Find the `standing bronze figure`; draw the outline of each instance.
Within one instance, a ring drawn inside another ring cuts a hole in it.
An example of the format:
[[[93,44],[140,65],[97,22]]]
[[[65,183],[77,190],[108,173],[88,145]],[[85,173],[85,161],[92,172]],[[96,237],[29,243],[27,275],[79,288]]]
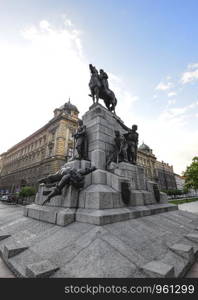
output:
[[[114,145],[114,149],[110,154],[107,159],[107,161],[106,166],[107,166],[112,162],[118,163],[121,162],[128,162],[127,153],[127,144],[126,140],[124,136],[120,134],[120,131],[116,130],[115,132]]]
[[[91,74],[91,78],[89,84],[89,86],[91,93],[92,94],[88,96],[91,96],[93,100],[93,103],[98,103],[99,99],[103,99],[108,110],[114,113],[115,113],[115,108],[117,104],[117,100],[113,91],[109,89],[108,79],[108,75],[102,69],[100,70],[100,74],[98,74],[98,70],[91,64],[89,66]]]
[[[137,125],[132,125],[132,129],[129,128],[117,119],[116,119],[119,124],[120,124],[123,129],[127,131],[127,132],[124,136],[126,140],[127,146],[127,153],[128,161],[132,164],[136,164],[137,162],[137,157],[138,141],[139,135],[137,132]]]
[[[79,119],[78,124],[77,132],[73,135],[75,140],[75,147],[77,151],[78,156],[74,156],[74,159],[78,159],[80,160],[85,159],[83,160],[88,160],[88,144],[87,139],[86,126],[84,125],[82,120],[80,120]]]

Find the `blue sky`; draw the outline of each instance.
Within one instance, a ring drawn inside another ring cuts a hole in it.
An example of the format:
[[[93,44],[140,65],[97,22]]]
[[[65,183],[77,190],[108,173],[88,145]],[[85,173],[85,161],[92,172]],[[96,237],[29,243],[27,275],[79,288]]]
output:
[[[197,87],[198,75],[198,45],[197,41],[198,31],[197,20],[198,2],[194,0],[138,0],[122,1],[118,0],[94,1],[85,0],[69,1],[42,1],[0,0],[0,77],[3,88],[0,92],[2,117],[0,121],[1,129],[7,119],[7,110],[15,125],[16,131],[13,135],[12,125],[6,133],[1,131],[1,145],[0,152],[6,151],[10,147],[36,130],[51,118],[53,109],[66,101],[69,97],[79,108],[82,115],[91,104],[87,96],[89,75],[88,63],[93,63],[97,68],[102,68],[109,74],[110,86],[115,92],[118,99],[117,112],[129,127],[136,122],[139,126],[140,143],[144,140],[153,150],[159,160],[163,160],[173,165],[176,172],[181,173],[190,162],[193,156],[197,155],[198,141],[198,91]]]

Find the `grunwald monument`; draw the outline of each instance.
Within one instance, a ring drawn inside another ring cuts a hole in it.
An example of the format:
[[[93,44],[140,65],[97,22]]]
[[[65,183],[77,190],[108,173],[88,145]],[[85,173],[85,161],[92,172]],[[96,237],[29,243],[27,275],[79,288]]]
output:
[[[0,228],[0,251],[4,260],[13,272],[19,277],[183,277],[195,260],[198,249],[197,215],[178,210],[178,206],[168,203],[167,195],[159,191],[158,185],[145,177],[143,167],[136,164],[138,140],[138,126],[134,124],[129,129],[116,114],[117,100],[114,93],[109,87],[107,73],[103,70],[98,71],[91,63],[89,66],[91,77],[89,84],[90,93],[93,103],[79,122],[77,131],[74,135],[75,145],[72,159],[64,164],[59,171],[44,178],[38,178],[39,187],[34,204],[24,207],[24,215],[13,224],[12,222]],[[99,99],[103,100],[106,107],[99,103]]]

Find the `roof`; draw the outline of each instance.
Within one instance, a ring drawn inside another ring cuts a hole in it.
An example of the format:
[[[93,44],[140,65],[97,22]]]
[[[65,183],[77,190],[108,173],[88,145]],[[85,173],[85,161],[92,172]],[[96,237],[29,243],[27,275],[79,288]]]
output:
[[[141,146],[140,144],[139,150],[148,151],[150,152],[151,148],[150,150],[150,147],[143,142]]]
[[[79,112],[76,106],[71,103],[70,100],[69,98],[69,101],[65,103],[65,104],[58,108],[61,110],[64,110],[68,112],[75,111],[73,112],[79,113]]]

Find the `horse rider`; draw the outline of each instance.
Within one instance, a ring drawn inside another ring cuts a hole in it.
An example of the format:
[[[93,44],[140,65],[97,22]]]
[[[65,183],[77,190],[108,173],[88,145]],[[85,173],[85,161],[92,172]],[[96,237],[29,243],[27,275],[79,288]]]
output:
[[[107,73],[103,71],[105,70],[101,69],[100,68],[100,72],[99,76],[102,86],[107,94],[109,93],[109,90],[108,77]]]

